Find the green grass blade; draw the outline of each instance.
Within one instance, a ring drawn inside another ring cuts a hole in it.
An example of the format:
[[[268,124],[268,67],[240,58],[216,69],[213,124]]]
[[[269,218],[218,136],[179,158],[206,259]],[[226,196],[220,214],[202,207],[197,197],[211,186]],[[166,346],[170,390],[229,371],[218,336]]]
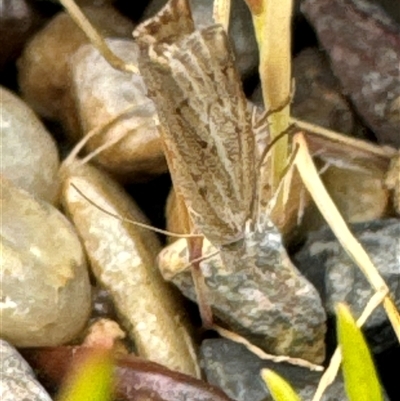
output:
[[[345,384],[345,389],[350,401],[383,401],[382,391],[370,352],[361,330],[357,326],[347,306],[340,303],[337,307],[337,327],[338,339],[342,353],[342,368]]]
[[[261,374],[262,378],[269,390],[274,400],[275,401],[302,401],[290,385],[280,376],[274,372],[268,369],[262,369]]]
[[[57,401],[111,401],[112,391],[113,365],[112,360],[108,352],[100,351],[96,350],[88,355],[70,375],[61,391]]]

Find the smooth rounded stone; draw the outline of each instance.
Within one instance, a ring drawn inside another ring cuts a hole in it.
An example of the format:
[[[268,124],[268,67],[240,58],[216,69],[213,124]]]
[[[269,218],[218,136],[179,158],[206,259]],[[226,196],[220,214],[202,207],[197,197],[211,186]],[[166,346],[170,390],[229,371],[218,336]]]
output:
[[[94,160],[106,170],[117,176],[130,181],[149,175],[154,175],[167,172],[167,165],[165,161],[162,145],[155,122],[156,110],[154,103],[147,96],[147,89],[141,75],[126,73],[114,69],[91,44],[81,48],[74,56],[71,63],[73,87],[75,95],[76,107],[80,117],[83,132],[87,133],[95,129],[103,130],[89,141],[86,148],[88,152],[95,151],[99,146],[116,143],[100,152]],[[136,65],[139,54],[138,46],[132,41],[119,39],[108,39],[107,44],[113,52],[127,62]]]
[[[315,392],[322,373],[285,363],[278,363],[262,360],[248,350],[242,345],[226,339],[207,339],[202,342],[200,349],[200,363],[205,372],[207,381],[211,384],[218,386],[230,397],[236,401],[273,401],[271,394],[261,379],[260,372],[263,368],[271,369],[287,380],[298,394],[303,401],[310,401]],[[347,401],[342,377],[340,374],[328,388],[321,399],[323,401]]]
[[[399,72],[400,54],[399,26],[375,2],[368,0],[352,0],[344,2],[340,0],[306,0],[302,2],[301,9],[315,30],[320,44],[328,54],[333,71],[339,80],[344,91],[351,100],[362,119],[373,131],[380,143],[400,147],[400,76]]]
[[[89,42],[85,35],[66,12],[60,12],[52,20],[31,39],[25,48],[21,57],[18,62],[18,82],[24,98],[38,114],[49,119],[61,121],[71,137],[76,140],[81,136],[79,117],[76,111],[73,97],[69,63],[72,56],[82,45]],[[133,29],[132,23],[123,17],[112,7],[106,6],[102,7],[88,7],[81,9],[103,36],[107,37],[122,37],[129,38]]]
[[[361,271],[352,261],[330,230],[326,228],[310,234],[308,239],[302,250],[296,254],[294,260],[300,271],[313,283],[320,293],[328,314],[333,317],[335,313],[335,305],[339,302],[346,302],[357,319],[367,303],[374,293],[374,291]],[[351,225],[351,230],[363,246],[389,288],[396,304],[400,309],[400,219],[388,219]],[[363,327],[373,351],[380,352],[396,344],[397,340],[382,306],[379,306],[367,320]]]
[[[278,230],[269,220],[257,223],[255,230],[245,230],[243,242],[232,246],[222,247],[216,256],[216,249],[204,238],[202,254],[206,259],[200,264],[206,287],[206,296],[214,314],[226,324],[233,331],[247,338],[250,342],[275,355],[284,355],[301,358],[316,363],[321,363],[325,356],[325,314],[317,290],[298,271],[289,259],[282,244],[282,238]],[[158,258],[160,270],[166,280],[170,280],[189,298],[196,302],[195,288],[193,284],[186,244],[186,240],[178,240],[163,250]],[[213,253],[215,256],[206,258]]]
[[[160,249],[160,244],[155,234],[147,229],[130,224],[124,218],[143,223],[148,223],[138,207],[108,175],[89,165],[67,160],[62,169],[63,184],[62,203],[83,241],[95,278],[110,294],[121,321],[135,345],[138,355],[166,366],[171,369],[196,377],[200,376],[194,344],[190,336],[189,324],[179,295],[172,286],[164,281],[157,268],[155,259]],[[89,202],[71,184],[75,185],[88,199],[92,199],[95,204]],[[114,214],[108,216],[104,210]]]
[[[229,35],[231,39],[236,58],[236,65],[243,79],[257,72],[258,64],[258,49],[253,27],[251,14],[247,6],[243,0],[232,0],[230,18]],[[212,16],[214,0],[189,0],[195,25],[197,29],[214,24]],[[152,0],[149,4],[144,13],[141,20],[142,21],[155,15],[167,2],[167,0]]]
[[[127,355],[129,352],[123,340],[125,339],[126,335],[117,322],[113,320],[105,318],[100,318],[92,322],[88,328],[84,339],[82,345],[91,348],[100,348],[112,350],[113,355],[114,357],[118,356]]]
[[[20,53],[26,41],[37,26],[40,19],[35,13],[30,3],[25,0],[4,0],[0,2],[0,35],[1,39],[0,54],[0,71],[7,63],[16,59]]]
[[[388,189],[392,191],[392,201],[394,210],[400,215],[400,151],[393,159],[390,167],[386,177],[385,183]]]
[[[360,167],[358,170],[356,165],[346,164],[336,166],[331,164],[320,176],[331,198],[347,222],[356,223],[369,221],[381,218],[386,216],[389,202],[389,193],[385,183],[385,173],[380,167],[376,166],[371,162],[367,167]]]
[[[50,397],[35,377],[32,369],[15,348],[5,341],[0,338],[0,359],[1,363],[0,388],[0,399],[3,401],[21,401],[25,400],[34,401],[52,401],[51,397]]]
[[[55,202],[58,191],[58,175],[59,161],[57,148],[53,139],[31,109],[21,100],[7,89],[0,87],[0,107],[2,114],[0,122],[0,147],[1,161],[0,170],[2,175],[19,187],[42,199],[51,203]]]
[[[36,199],[26,192],[15,187],[7,180],[1,179],[1,213],[2,217],[1,260],[2,284],[0,288],[1,300],[2,324],[0,330],[0,336],[18,347],[51,346],[63,344],[72,340],[81,332],[89,317],[91,304],[90,285],[83,249],[71,224],[61,213],[48,203]]]

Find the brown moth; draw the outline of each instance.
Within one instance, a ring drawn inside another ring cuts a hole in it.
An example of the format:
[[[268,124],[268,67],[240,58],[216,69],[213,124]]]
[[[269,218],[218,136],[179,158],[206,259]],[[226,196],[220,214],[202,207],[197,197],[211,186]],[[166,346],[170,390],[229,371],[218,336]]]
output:
[[[245,224],[250,216],[255,195],[256,181],[255,165],[256,161],[254,136],[252,132],[251,118],[238,74],[234,66],[234,60],[225,32],[220,25],[201,31],[194,31],[193,21],[188,16],[188,5],[186,1],[171,1],[159,16],[137,29],[134,34],[140,43],[153,43],[148,53],[144,53],[141,70],[160,110],[161,132],[175,188],[182,194],[193,220],[202,233],[217,246],[232,243],[242,238]],[[168,35],[171,29],[182,34],[181,39]],[[150,36],[157,31],[157,41]],[[162,24],[159,31],[153,27]]]
[[[267,215],[258,212],[259,154],[256,150],[255,136],[252,127],[252,119],[234,62],[234,58],[225,30],[218,25],[194,31],[187,0],[171,0],[157,16],[137,28],[134,35],[142,49],[140,68],[159,113],[160,131],[175,189],[184,200],[194,225],[215,248],[206,242],[203,247],[203,254],[218,250],[221,256],[202,262],[201,267],[214,313],[237,332],[270,352],[320,362],[324,356],[325,315],[317,291],[297,270],[290,261],[283,246],[280,234]],[[175,282],[187,296],[196,299],[192,286],[182,277]],[[161,256],[160,269],[165,264]],[[176,33],[172,34],[172,26]]]

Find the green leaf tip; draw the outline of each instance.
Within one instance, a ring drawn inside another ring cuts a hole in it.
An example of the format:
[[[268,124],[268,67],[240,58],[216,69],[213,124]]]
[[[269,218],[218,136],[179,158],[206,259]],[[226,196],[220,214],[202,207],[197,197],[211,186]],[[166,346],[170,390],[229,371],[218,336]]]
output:
[[[357,325],[348,307],[345,304],[341,303],[336,306],[337,318],[337,332],[342,354],[342,368],[346,392],[350,401],[383,401],[382,389],[380,384],[368,346],[360,329]]]
[[[271,370],[267,369],[263,369],[261,372],[261,376],[264,382],[268,388],[274,400],[275,401],[302,401],[290,385],[280,376],[276,373]]]
[[[100,350],[91,350],[86,357],[73,368],[68,377],[56,401],[111,401],[112,397],[113,364],[111,356],[108,351]]]

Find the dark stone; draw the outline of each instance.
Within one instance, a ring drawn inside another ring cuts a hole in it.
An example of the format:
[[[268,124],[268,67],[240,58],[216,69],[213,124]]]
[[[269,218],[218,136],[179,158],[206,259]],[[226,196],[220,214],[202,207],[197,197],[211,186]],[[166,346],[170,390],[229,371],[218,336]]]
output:
[[[282,363],[277,363],[262,360],[247,350],[244,346],[225,339],[209,339],[203,341],[200,351],[201,365],[205,371],[207,379],[210,383],[218,386],[229,396],[237,401],[273,401],[272,397],[262,381],[260,374],[261,369],[266,368],[271,369],[286,379],[303,400],[307,401],[312,399],[321,376],[321,372],[314,372],[304,368]],[[341,375],[339,375],[323,396],[321,401],[347,401]]]
[[[295,255],[294,261],[299,270],[311,281],[320,293],[328,315],[333,316],[335,304],[339,302],[346,302],[350,307],[355,317],[359,316],[374,292],[367,280],[359,268],[355,265],[329,229],[325,228],[309,235],[307,242],[301,251]],[[370,256],[378,271],[389,287],[397,306],[400,307],[400,219],[387,219],[363,223],[358,223],[351,226],[352,231]],[[380,352],[397,343],[395,335],[382,306],[379,306],[363,326],[373,352]]]
[[[341,83],[343,92],[348,95],[362,118],[373,131],[380,143],[400,147],[400,76],[399,72],[400,52],[400,28],[380,7],[369,0],[303,0],[302,5],[302,11],[314,28],[321,44],[328,54],[333,71]]]

